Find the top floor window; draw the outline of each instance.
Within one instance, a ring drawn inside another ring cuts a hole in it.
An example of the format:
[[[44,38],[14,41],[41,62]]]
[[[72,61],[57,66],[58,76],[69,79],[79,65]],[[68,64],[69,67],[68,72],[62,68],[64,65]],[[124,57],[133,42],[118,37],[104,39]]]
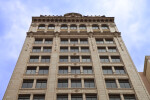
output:
[[[61,44],[67,44],[68,43],[68,39],[61,39]]]
[[[99,44],[103,44],[104,43],[103,39],[96,39],[96,43]]]
[[[43,43],[47,44],[51,44],[52,43],[52,39],[45,39],[45,42]]]
[[[68,29],[68,26],[66,24],[62,24],[64,25],[61,25],[61,29]]]
[[[55,25],[51,24],[49,26],[48,24],[48,29],[55,29]]]
[[[93,26],[92,24],[92,29],[99,29],[99,26],[95,24]]]
[[[77,26],[73,24],[73,25],[70,26],[70,29],[73,30],[77,29]]]
[[[77,44],[78,43],[78,39],[71,39],[70,42],[72,44]]]
[[[108,29],[108,26],[106,25],[102,25],[101,28],[104,29]]]
[[[80,39],[80,44],[88,44],[88,40],[86,39]]]
[[[35,44],[39,44],[43,42],[43,39],[35,39],[35,43],[34,41]]]
[[[86,29],[86,25],[82,24],[79,26],[79,29]]]
[[[114,44],[113,39],[105,39],[105,42],[109,44],[113,44],[113,42]]]
[[[44,24],[40,24],[38,27],[38,29],[45,29],[45,25]]]

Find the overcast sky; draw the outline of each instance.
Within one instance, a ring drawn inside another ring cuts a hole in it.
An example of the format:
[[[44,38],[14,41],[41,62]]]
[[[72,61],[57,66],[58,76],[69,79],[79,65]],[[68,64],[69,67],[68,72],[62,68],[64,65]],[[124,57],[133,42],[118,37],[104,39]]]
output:
[[[11,76],[19,55],[24,42],[26,36],[26,32],[27,32],[31,23],[31,20],[32,16],[47,15],[64,15],[65,13],[74,12],[80,13],[84,15],[104,15],[107,17],[115,17],[115,21],[124,41],[138,71],[143,71],[144,61],[145,55],[150,55],[150,20],[150,1],[148,0],[0,0],[0,48],[1,46],[0,53],[0,99],[2,98],[6,89]]]

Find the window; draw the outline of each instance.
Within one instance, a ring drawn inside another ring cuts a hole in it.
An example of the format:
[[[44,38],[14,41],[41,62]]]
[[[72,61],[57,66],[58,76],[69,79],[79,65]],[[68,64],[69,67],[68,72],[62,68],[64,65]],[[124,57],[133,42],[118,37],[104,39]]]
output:
[[[68,67],[59,67],[59,74],[68,74]]]
[[[33,96],[33,100],[45,100],[45,95],[38,94]]]
[[[22,88],[32,88],[33,84],[33,79],[31,80],[32,79],[28,80],[24,79],[23,81]]]
[[[50,57],[48,56],[42,56],[41,61],[42,62],[50,62]]]
[[[117,52],[116,47],[108,47],[108,52]]]
[[[86,100],[97,100],[97,95],[95,94],[86,94]]]
[[[43,67],[39,67],[39,74],[48,74],[49,67],[41,66]]]
[[[135,95],[133,94],[129,94],[127,95],[122,95],[124,96],[124,100],[136,100]]]
[[[119,80],[120,87],[123,88],[131,88],[130,85],[130,84],[128,80]]]
[[[69,51],[74,52],[79,52],[79,48],[77,47],[71,47],[71,50]]]
[[[55,29],[55,25],[51,24],[49,26],[48,24],[48,29]]]
[[[71,87],[74,88],[81,88],[81,80],[76,80],[78,79],[74,80],[71,80]]]
[[[109,88],[117,88],[117,86],[115,80],[105,80],[106,83],[106,87]]]
[[[39,56],[31,56],[29,62],[38,62],[39,60]]]
[[[92,68],[93,67],[83,67],[83,73],[86,74],[92,74],[93,73]]]
[[[95,87],[94,80],[86,80],[85,78],[84,83],[84,87],[87,88],[94,88]]]
[[[77,26],[76,25],[72,25],[71,24],[70,29],[73,30],[77,29]]]
[[[82,56],[82,62],[91,62],[90,56]]]
[[[103,44],[104,43],[103,39],[96,39],[96,43],[99,44]]]
[[[68,80],[65,79],[61,80],[63,79],[59,80],[58,81],[58,88],[68,88]]]
[[[47,80],[37,80],[36,87],[37,88],[46,88],[47,86]]]
[[[71,67],[71,74],[80,74],[80,67]]]
[[[45,25],[44,24],[40,24],[38,28],[39,29],[45,29]]]
[[[112,74],[112,68],[108,66],[104,66],[102,67],[103,71],[103,74]]]
[[[105,43],[111,44],[115,43],[113,41],[113,39],[105,39]]]
[[[89,47],[81,47],[81,52],[89,52]]]
[[[112,56],[112,58],[111,56],[112,62],[121,62],[120,59],[120,57],[118,56]]]
[[[32,52],[41,52],[41,47],[33,47]]]
[[[61,39],[61,44],[67,44],[68,43],[68,39]]]
[[[52,39],[45,39],[45,42],[43,43],[48,44],[52,44]]]
[[[126,74],[124,68],[122,67],[115,67],[115,73],[118,74]]]
[[[80,44],[88,44],[88,40],[86,39],[80,39]]]
[[[66,24],[62,24],[64,25],[61,25],[61,29],[68,29],[68,26]]]
[[[71,62],[80,62],[79,56],[71,56]]]
[[[71,100],[83,100],[82,97],[82,95],[76,94],[78,95],[73,94],[72,96],[71,94]]]
[[[68,62],[68,56],[60,56],[59,62]]]
[[[98,52],[106,52],[106,48],[104,47],[98,47]]]
[[[109,100],[121,100],[120,95],[109,95]]]
[[[34,41],[35,44],[39,44],[43,43],[43,39],[35,39],[35,43]]]
[[[104,29],[108,29],[108,26],[103,26],[100,28]]]
[[[51,52],[51,47],[43,47],[43,52]]]
[[[66,94],[60,94],[62,95],[57,95],[57,100],[68,100],[68,95]]]
[[[60,52],[68,52],[68,47],[60,47]]]
[[[102,56],[101,55],[100,60],[102,63],[105,62],[107,62],[105,63],[109,62],[108,56]]]
[[[27,67],[26,74],[36,74],[36,67]]]
[[[99,29],[99,26],[97,25],[92,25],[92,29],[95,30],[95,29]]]
[[[78,44],[78,39],[71,39],[70,42],[72,44]]]
[[[19,94],[18,99],[19,100],[30,100],[30,95],[28,94]]]
[[[82,24],[83,25],[78,26],[80,27],[78,28],[82,30],[83,28],[83,30],[86,29],[86,26]]]

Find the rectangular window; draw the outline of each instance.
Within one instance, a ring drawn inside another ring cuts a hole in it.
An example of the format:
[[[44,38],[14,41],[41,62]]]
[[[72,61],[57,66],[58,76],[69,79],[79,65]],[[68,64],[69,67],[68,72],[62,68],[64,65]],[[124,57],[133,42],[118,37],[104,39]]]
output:
[[[80,39],[80,44],[88,44],[88,40],[86,39]]]
[[[63,67],[59,67],[59,74],[68,74],[68,67],[64,67],[63,65]]]
[[[111,44],[115,43],[113,41],[113,39],[105,39],[105,43]]]
[[[121,61],[119,56],[111,56],[112,62],[121,62]]]
[[[82,97],[82,95],[78,94],[77,95],[73,94],[72,96],[71,94],[71,100],[83,100]]]
[[[121,100],[120,95],[109,95],[109,100]]]
[[[84,87],[87,88],[95,88],[95,85],[94,80],[85,79],[84,82]]]
[[[51,52],[51,47],[43,47],[43,52]]]
[[[41,66],[43,67],[39,67],[39,74],[48,74],[49,67]]]
[[[97,95],[95,94],[86,94],[86,100],[97,100]]]
[[[108,56],[101,56],[100,59],[101,62],[104,63],[102,62],[108,63],[109,61]]]
[[[60,47],[60,52],[68,52],[68,47]]]
[[[26,74],[36,74],[36,67],[27,67]]]
[[[42,56],[41,61],[42,62],[50,62],[50,57],[48,56]]]
[[[89,52],[89,47],[81,47],[81,52]]]
[[[83,73],[86,74],[92,74],[93,73],[92,68],[93,67],[83,67]]]
[[[35,39],[35,43],[34,41],[35,44],[39,44],[43,43],[43,39]]]
[[[108,52],[117,52],[116,47],[108,47]]]
[[[43,43],[48,44],[52,44],[52,39],[45,39],[45,42]]]
[[[18,99],[19,100],[30,100],[30,94],[19,94]]]
[[[30,80],[24,79],[23,81],[22,88],[32,88],[33,84],[33,79],[28,79]]]
[[[79,52],[79,48],[77,47],[71,47],[71,50],[69,51],[74,52]]]
[[[118,74],[126,74],[124,68],[122,67],[115,67],[115,73]]]
[[[68,95],[66,94],[60,94],[62,95],[57,95],[57,100],[68,100]]]
[[[33,47],[32,52],[41,52],[41,47]]]
[[[39,56],[31,56],[29,62],[39,62]]]
[[[36,87],[37,88],[46,88],[47,86],[47,80],[37,80]]]
[[[80,67],[71,67],[71,74],[80,74]]]
[[[98,52],[106,52],[106,48],[104,47],[98,47]]]
[[[103,44],[104,43],[103,39],[96,39],[96,43],[99,44]]]
[[[91,62],[91,60],[90,56],[82,56],[82,62]]]
[[[38,94],[33,96],[33,100],[45,100],[45,95],[41,94]]]
[[[58,80],[58,88],[68,88],[68,80],[66,79],[60,79],[62,80]]]
[[[70,43],[73,44],[78,44],[78,39],[70,39]]]
[[[120,87],[123,88],[131,88],[130,85],[130,84],[128,80],[119,80]]]
[[[80,62],[79,56],[71,56],[71,62]]]
[[[68,39],[61,39],[61,44],[68,44]]]
[[[81,88],[81,80],[79,79],[75,79],[77,80],[71,80],[71,87],[74,88]]]
[[[68,62],[68,56],[60,56],[59,62]]]
[[[112,70],[111,66],[104,66],[102,67],[103,71],[103,74],[112,74]]]
[[[136,100],[135,95],[133,94],[128,94],[126,95],[122,95],[124,96],[124,100]]]
[[[109,88],[117,88],[116,81],[114,80],[105,80],[106,83],[106,87]]]

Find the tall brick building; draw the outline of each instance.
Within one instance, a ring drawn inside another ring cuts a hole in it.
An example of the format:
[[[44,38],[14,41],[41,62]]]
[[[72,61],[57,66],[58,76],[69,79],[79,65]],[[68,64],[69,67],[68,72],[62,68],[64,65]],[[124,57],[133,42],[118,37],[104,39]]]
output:
[[[143,83],[137,71],[121,37],[121,34],[118,30],[114,21],[114,17],[96,16],[84,16],[78,13],[68,13],[63,16],[46,16],[32,17],[32,22],[26,37],[24,44],[13,73],[3,99],[4,100],[150,100],[149,94],[145,88]]]

